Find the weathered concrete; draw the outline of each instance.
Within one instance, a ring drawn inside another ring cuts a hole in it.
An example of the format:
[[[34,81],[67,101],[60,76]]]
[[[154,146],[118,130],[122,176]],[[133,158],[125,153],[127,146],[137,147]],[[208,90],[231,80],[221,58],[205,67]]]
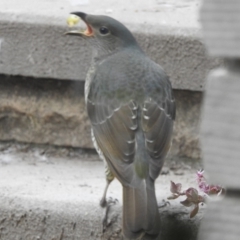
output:
[[[170,77],[174,88],[179,89],[202,91],[204,86],[204,78],[206,73],[220,62],[206,57],[204,47],[200,39],[200,30],[197,17],[197,11],[199,4],[199,0],[190,1],[186,0],[170,1],[165,2],[152,0],[148,1],[138,1],[132,5],[127,2],[107,0],[100,1],[96,0],[91,0],[89,5],[81,6],[71,6],[69,1],[64,0],[52,1],[44,0],[40,1],[22,0],[0,1],[0,72],[5,74],[64,79],[84,80],[86,72],[88,68],[91,55],[91,51],[85,42],[73,37],[62,35],[68,28],[65,22],[69,12],[79,10],[94,14],[106,14],[116,18],[126,24],[134,34],[143,48],[150,57],[163,66]]]
[[[86,148],[93,148],[92,142],[90,138],[90,124],[86,114],[83,93],[84,81],[67,81],[13,77],[0,76],[0,139],[5,141],[14,140],[21,142],[48,144]],[[198,92],[184,91],[175,90],[174,94],[177,102],[177,114],[172,147],[168,157],[186,157],[196,159],[200,158],[200,151],[198,135],[199,130],[200,112],[202,93]]]
[[[103,190],[105,184],[103,163],[99,161],[97,155],[83,154],[77,156],[81,158],[63,156],[60,149],[60,157],[58,156],[59,152],[55,151],[49,153],[48,149],[33,147],[25,145],[18,145],[4,144],[0,146],[0,174],[1,178],[0,185],[0,238],[3,240],[14,240],[18,239],[31,240],[70,240],[74,239],[79,240],[94,239],[121,239],[121,186],[115,179],[109,189],[108,196],[119,199],[119,203],[114,206],[110,214],[112,222],[108,227],[106,232],[102,234],[102,219],[105,211],[100,208],[99,203]],[[194,219],[189,219],[189,213],[192,208],[186,208],[179,203],[184,197],[181,198],[171,201],[171,205],[167,205],[160,209],[162,224],[161,240],[195,240],[200,220],[202,217],[202,209]],[[183,183],[183,189],[190,187],[196,187],[195,170],[188,168],[181,168],[182,175],[176,175],[170,170],[168,175],[161,175],[156,182],[156,186],[157,196],[159,203],[170,195],[170,180]]]
[[[180,91],[174,91],[174,95],[176,99],[176,104],[177,108],[176,115],[176,119],[174,127],[174,131],[172,145],[169,156],[174,156],[190,158],[192,160],[201,158],[201,147],[199,141],[199,128],[201,120],[201,108],[203,96],[202,92]]]
[[[86,148],[92,147],[92,143],[90,137],[90,126],[86,114],[83,95],[84,82],[64,81],[50,80],[44,79],[44,80],[17,78],[11,78],[2,77],[0,81],[0,89],[1,95],[0,108],[0,136],[1,140],[15,140],[21,142],[46,143],[50,144],[70,146]]]

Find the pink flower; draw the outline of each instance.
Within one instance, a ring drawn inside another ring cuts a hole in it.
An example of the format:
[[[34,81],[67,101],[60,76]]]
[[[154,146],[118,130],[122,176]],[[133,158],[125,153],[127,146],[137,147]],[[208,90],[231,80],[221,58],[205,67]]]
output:
[[[197,180],[199,189],[203,192],[209,195],[216,194],[221,194],[223,192],[223,188],[221,186],[217,185],[208,185],[203,175],[204,171],[205,170],[201,170],[197,172]]]

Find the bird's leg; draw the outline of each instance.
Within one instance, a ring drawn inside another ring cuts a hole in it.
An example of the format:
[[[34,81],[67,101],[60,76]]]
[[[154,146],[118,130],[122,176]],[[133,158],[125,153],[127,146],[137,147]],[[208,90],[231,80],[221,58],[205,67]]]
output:
[[[110,184],[114,179],[114,175],[113,174],[109,168],[107,163],[105,161],[105,169],[106,183],[102,198],[101,198],[100,202],[100,206],[104,208],[105,208],[104,215],[102,220],[102,224],[103,230],[102,228],[103,234],[107,229],[107,228],[113,224],[117,221],[117,217],[114,206],[115,205],[118,203],[118,200],[116,199],[111,198],[111,197],[107,200],[106,196],[107,194],[108,188]]]
[[[106,208],[107,202],[106,197],[108,188],[111,182],[112,181],[106,180],[106,185],[104,190],[103,195],[100,201],[100,206],[104,208],[105,206]]]
[[[105,171],[106,181],[106,185],[104,190],[103,195],[100,201],[100,206],[102,207],[106,207],[108,203],[108,201],[106,199],[107,191],[110,184],[113,180],[114,179],[114,175],[113,174],[110,170],[106,162],[105,164]]]
[[[106,206],[104,214],[102,221],[102,232],[104,233],[108,228],[109,227],[117,222],[118,216],[118,214],[116,210],[116,207],[118,207],[117,203],[119,202],[116,200],[110,199],[110,200],[106,202]]]

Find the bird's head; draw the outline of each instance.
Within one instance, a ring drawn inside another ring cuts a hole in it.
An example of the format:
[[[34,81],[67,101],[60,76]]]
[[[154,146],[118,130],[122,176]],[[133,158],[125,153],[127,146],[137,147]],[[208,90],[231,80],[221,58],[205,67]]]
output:
[[[81,12],[73,12],[70,16],[75,16],[80,18],[84,21],[86,25],[86,31],[72,30],[67,32],[66,35],[71,35],[78,36],[86,40],[95,48],[99,51],[107,53],[115,52],[124,48],[133,47],[139,47],[135,39],[132,34],[123,24],[116,20],[112,18],[107,16],[97,15],[91,15]]]

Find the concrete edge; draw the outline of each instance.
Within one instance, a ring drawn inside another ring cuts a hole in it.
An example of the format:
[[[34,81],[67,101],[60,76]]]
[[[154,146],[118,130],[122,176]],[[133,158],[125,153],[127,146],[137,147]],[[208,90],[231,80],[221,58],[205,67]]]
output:
[[[91,52],[86,43],[76,38],[62,35],[68,29],[64,18],[39,15],[34,17],[30,14],[22,13],[6,13],[2,12],[0,19],[0,36],[1,48],[0,73],[8,74],[48,78],[79,80],[84,80],[89,64],[91,57]],[[144,23],[139,24],[126,21],[125,23],[134,34],[145,52],[155,61],[164,67],[172,82],[174,88],[187,90],[200,91],[204,89],[204,81],[206,73],[211,69],[220,64],[219,59],[211,59],[206,56],[205,49],[201,41],[201,36],[200,29],[191,27],[177,27],[158,24],[156,25]]]

